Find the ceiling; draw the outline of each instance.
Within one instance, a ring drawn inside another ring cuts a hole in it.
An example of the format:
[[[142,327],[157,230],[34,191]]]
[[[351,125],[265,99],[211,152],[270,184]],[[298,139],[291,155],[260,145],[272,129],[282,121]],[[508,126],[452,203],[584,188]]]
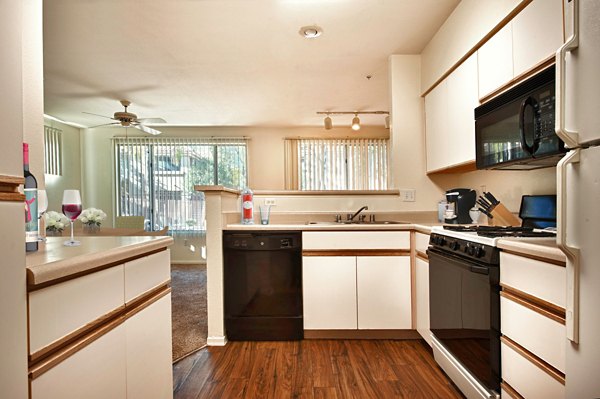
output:
[[[117,100],[126,99],[133,102],[129,110],[141,118],[162,117],[171,125],[212,126],[322,126],[323,117],[315,115],[316,111],[346,111],[389,110],[388,57],[392,54],[419,54],[460,0],[53,0],[44,2],[44,68],[45,114],[89,127],[111,121],[81,112],[84,111],[109,116],[123,109]],[[321,25],[324,34],[315,39],[302,38],[298,32],[302,25]],[[361,116],[363,124],[383,125],[383,116]],[[335,116],[334,125],[350,123],[351,116]]]

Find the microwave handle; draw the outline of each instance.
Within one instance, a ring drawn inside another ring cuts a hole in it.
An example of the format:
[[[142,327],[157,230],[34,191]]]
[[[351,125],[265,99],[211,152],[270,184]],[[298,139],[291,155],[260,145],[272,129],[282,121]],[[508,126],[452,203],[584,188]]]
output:
[[[533,155],[537,150],[539,146],[539,139],[535,139],[535,133],[533,142],[531,146],[527,143],[525,135],[525,111],[528,105],[535,109],[536,101],[533,97],[529,96],[521,102],[519,114],[519,125],[520,139],[522,149],[528,154]]]

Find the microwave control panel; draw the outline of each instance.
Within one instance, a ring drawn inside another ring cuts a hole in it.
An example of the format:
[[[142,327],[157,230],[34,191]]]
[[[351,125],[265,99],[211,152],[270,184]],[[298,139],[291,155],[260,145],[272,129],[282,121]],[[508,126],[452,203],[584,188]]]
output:
[[[555,97],[553,89],[546,89],[537,95],[536,114],[537,114],[535,132],[535,137],[540,138],[547,137],[555,134]]]

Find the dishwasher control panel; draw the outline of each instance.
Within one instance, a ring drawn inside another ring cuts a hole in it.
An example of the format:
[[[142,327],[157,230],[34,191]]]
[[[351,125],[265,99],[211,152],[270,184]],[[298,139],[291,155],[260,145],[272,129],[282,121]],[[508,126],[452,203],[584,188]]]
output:
[[[236,232],[229,232],[224,232],[223,239],[223,245],[224,249],[231,249],[255,251],[258,250],[276,250],[301,249],[301,234],[297,232],[291,233],[282,233],[276,232],[270,233],[262,232],[258,233]]]

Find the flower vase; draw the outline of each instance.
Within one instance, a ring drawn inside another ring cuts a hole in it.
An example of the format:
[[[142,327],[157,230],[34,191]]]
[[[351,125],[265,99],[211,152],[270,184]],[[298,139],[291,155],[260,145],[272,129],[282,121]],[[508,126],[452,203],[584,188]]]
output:
[[[100,230],[100,225],[98,224],[92,223],[94,224],[84,224],[83,227],[83,231],[87,234],[98,234]]]

